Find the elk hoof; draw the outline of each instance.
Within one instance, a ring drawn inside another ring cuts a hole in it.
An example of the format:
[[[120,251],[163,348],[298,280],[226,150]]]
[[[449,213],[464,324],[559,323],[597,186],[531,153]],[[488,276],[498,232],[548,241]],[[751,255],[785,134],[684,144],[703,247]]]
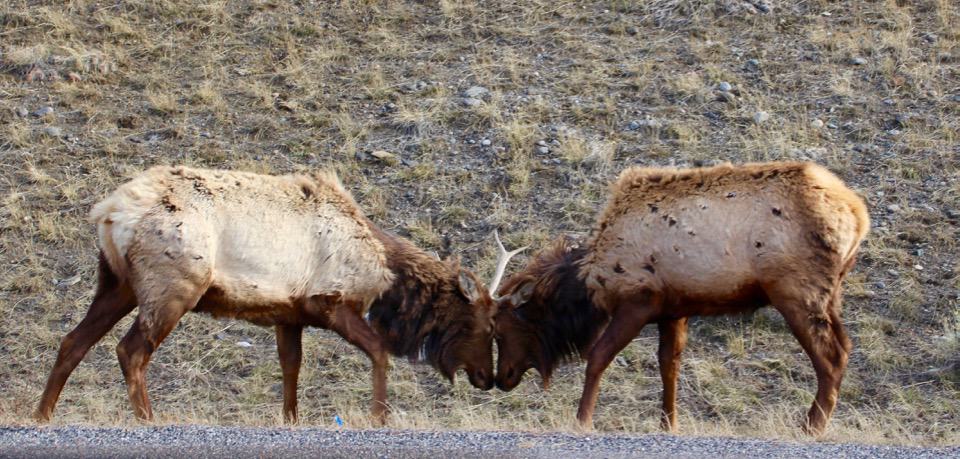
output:
[[[819,437],[824,433],[825,429],[825,425],[818,425],[815,423],[807,421],[803,423],[802,427],[802,431],[807,435],[814,437]]]
[[[378,403],[371,411],[371,415],[372,423],[375,427],[382,427],[387,424],[388,410],[384,405]]]
[[[49,423],[52,413],[44,411],[38,410],[33,413],[32,417],[35,422],[43,424]]]
[[[583,433],[589,433],[594,431],[594,426],[593,422],[591,417],[591,419],[579,419],[575,427],[576,431]]]
[[[672,423],[666,419],[662,419],[661,422],[661,429],[665,432],[672,434],[677,434],[678,430],[676,423]]]

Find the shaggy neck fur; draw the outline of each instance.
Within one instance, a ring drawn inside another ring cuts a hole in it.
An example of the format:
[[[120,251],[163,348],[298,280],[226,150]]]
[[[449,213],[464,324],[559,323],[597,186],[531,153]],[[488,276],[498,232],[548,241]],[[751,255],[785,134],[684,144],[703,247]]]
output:
[[[457,285],[457,269],[452,269],[451,263],[437,260],[404,239],[376,229],[375,234],[385,247],[388,267],[396,275],[393,284],[370,306],[368,320],[385,340],[391,353],[397,356],[403,356],[413,361],[426,361],[450,379],[456,369],[449,367],[454,360],[451,340],[461,333],[470,333],[473,315],[449,308],[450,295],[462,296]],[[469,305],[467,299],[461,298],[462,302]]]
[[[535,282],[534,290],[529,301],[515,309],[515,314],[529,332],[535,335],[540,345],[539,365],[546,366],[538,369],[546,379],[560,363],[582,355],[587,351],[608,321],[608,314],[590,301],[586,285],[579,275],[580,262],[588,253],[587,249],[577,246],[570,240],[560,239],[553,246],[539,253],[525,270],[507,280],[500,291],[507,294],[527,282]]]

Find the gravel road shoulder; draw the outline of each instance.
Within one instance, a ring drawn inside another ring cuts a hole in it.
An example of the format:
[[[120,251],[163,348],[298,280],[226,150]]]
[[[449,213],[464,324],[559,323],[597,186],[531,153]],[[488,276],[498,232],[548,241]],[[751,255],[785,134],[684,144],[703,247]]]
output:
[[[657,457],[716,458],[728,457],[749,458],[820,458],[908,458],[960,457],[960,447],[944,448],[927,448],[821,443],[797,443],[751,439],[704,437],[683,437],[659,434],[636,436],[614,435],[577,435],[562,433],[481,432],[447,431],[440,432],[388,430],[330,430],[311,428],[264,428],[185,426],[122,428],[106,428],[73,426],[41,427],[0,427],[0,457],[204,457],[233,459],[251,457],[442,457],[523,457],[546,458],[571,457]]]

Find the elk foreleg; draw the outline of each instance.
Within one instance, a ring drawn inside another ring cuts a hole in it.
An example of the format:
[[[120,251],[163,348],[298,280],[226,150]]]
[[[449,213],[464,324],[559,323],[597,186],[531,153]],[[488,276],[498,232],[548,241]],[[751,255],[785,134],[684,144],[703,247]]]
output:
[[[588,354],[584,386],[578,409],[577,417],[581,428],[588,431],[593,428],[593,415],[597,398],[599,393],[599,383],[603,373],[615,356],[629,344],[639,333],[652,317],[655,309],[644,302],[643,304],[623,304],[614,313],[608,326]]]
[[[302,359],[302,333],[303,327],[298,325],[276,325],[276,337],[283,382],[283,410],[284,420],[289,423],[296,423],[298,419],[297,406],[297,395],[298,377]]]
[[[388,361],[388,354],[385,346],[380,336],[373,331],[368,324],[360,315],[359,308],[345,301],[335,307],[331,329],[348,341],[362,350],[370,359],[372,364],[373,398],[371,408],[371,415],[375,423],[385,424],[388,409],[387,401],[386,376]]]

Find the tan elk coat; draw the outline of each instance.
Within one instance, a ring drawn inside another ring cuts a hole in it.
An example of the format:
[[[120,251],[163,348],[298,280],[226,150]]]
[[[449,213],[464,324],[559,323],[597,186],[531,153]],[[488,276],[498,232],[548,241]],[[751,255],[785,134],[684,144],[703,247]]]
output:
[[[850,260],[869,229],[869,218],[862,200],[829,171],[812,163],[766,163],[736,167],[728,165],[701,169],[666,169],[632,168],[625,170],[611,188],[611,195],[588,246],[592,249],[582,264],[581,274],[599,306],[608,308],[611,300],[635,295],[645,289],[661,290],[695,304],[700,299],[714,303],[736,302],[748,293],[743,289],[751,286],[776,283],[785,275],[796,273],[820,274],[826,268],[818,265],[821,258],[836,256],[841,266]],[[826,309],[810,311],[824,317]],[[826,308],[826,303],[820,302],[816,308]]]
[[[84,319],[64,338],[34,417],[49,420],[65,381],[92,345],[134,308],[140,308],[137,318],[116,349],[136,416],[152,418],[145,377],[151,356],[185,313],[193,311],[275,326],[283,380],[284,418],[297,420],[297,381],[302,358],[302,328],[308,325],[332,330],[364,352],[372,362],[373,402],[371,411],[378,423],[386,419],[386,373],[389,353],[424,360],[452,380],[459,368],[465,369],[472,384],[486,390],[492,386],[492,300],[477,278],[454,261],[438,261],[403,239],[381,230],[366,218],[333,173],[281,176],[176,167],[155,167],[123,185],[92,209],[91,217],[97,228],[100,257],[97,292]]]
[[[871,224],[863,200],[826,169],[812,163],[776,162],[691,169],[630,168],[624,171],[611,187],[610,197],[588,241],[582,248],[563,239],[536,255],[526,268],[505,281],[496,322],[499,356],[497,386],[508,391],[518,384],[526,368],[538,368],[546,381],[555,366],[576,351],[587,357],[588,365],[578,416],[582,424],[591,425],[601,374],[615,356],[649,323],[657,323],[660,333],[659,364],[664,387],[662,424],[669,429],[677,428],[675,402],[680,356],[686,342],[687,317],[745,312],[771,304],[781,313],[813,363],[818,379],[817,395],[805,425],[809,432],[822,432],[834,408],[851,346],[840,317],[842,280],[854,264],[856,253]]]
[[[192,267],[185,274],[199,276],[218,294],[209,299],[228,298],[231,307],[222,309],[216,300],[199,306],[214,315],[227,315],[266,325],[273,324],[285,311],[277,306],[294,309],[294,299],[349,293],[357,303],[366,307],[390,286],[393,276],[387,266],[383,246],[374,235],[356,204],[333,173],[319,173],[309,176],[270,176],[241,172],[195,170],[183,167],[155,167],[135,179],[123,185],[92,209],[90,218],[97,226],[100,247],[114,272],[121,277],[132,276],[140,278],[134,284],[138,290],[166,289],[168,280],[161,276],[151,276],[151,265],[169,265],[172,260]],[[129,260],[140,260],[133,264],[140,272],[130,272]],[[191,194],[202,195],[207,199],[184,199]],[[142,237],[142,233],[151,233],[157,237]],[[150,297],[137,292],[138,297]]]

